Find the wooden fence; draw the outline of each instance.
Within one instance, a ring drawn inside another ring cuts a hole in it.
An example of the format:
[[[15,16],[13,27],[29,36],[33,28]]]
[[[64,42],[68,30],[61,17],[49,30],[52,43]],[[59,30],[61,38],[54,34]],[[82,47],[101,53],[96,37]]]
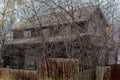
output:
[[[3,80],[37,80],[37,76],[36,71],[24,70],[14,69],[4,68],[0,68],[0,80],[2,79]]]
[[[96,69],[96,80],[110,80],[111,76],[111,66],[102,67],[98,66]],[[113,80],[115,80],[114,78]]]
[[[0,78],[9,77],[11,78],[12,76],[13,80],[94,80],[95,76],[95,69],[90,69],[79,71],[79,63],[78,59],[65,59],[59,58],[61,59],[47,59],[41,60],[38,66],[37,70],[33,71],[29,70],[24,70],[14,69],[4,68],[0,68]]]
[[[114,65],[107,66],[103,67],[100,67],[100,66],[96,68],[96,80],[120,80],[120,64],[116,64]]]
[[[38,70],[37,71],[39,76],[39,80],[45,80],[51,78],[55,80],[79,80],[79,63],[77,59],[45,59],[41,61],[40,62],[41,65],[38,66]]]
[[[43,62],[39,67],[37,71],[25,70],[14,69],[4,68],[0,68],[0,80],[115,80],[120,80],[120,65],[115,65],[103,67],[96,67],[96,79],[95,78],[94,71],[95,69],[90,69],[84,70],[81,72],[79,72],[78,61],[79,60],[73,59],[70,60],[66,59],[49,59],[41,61]],[[13,78],[11,79],[5,79],[7,78]]]
[[[86,69],[88,70],[83,70],[83,71],[79,73],[79,80],[95,80],[95,69]]]
[[[112,65],[111,68],[111,80],[120,80],[120,64],[115,64],[117,65]]]

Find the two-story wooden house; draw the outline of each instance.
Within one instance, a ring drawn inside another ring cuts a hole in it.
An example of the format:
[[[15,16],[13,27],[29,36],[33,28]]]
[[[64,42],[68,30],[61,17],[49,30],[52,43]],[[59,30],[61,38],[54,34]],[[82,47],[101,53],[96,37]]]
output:
[[[34,69],[36,64],[36,60],[42,57],[49,58],[47,57],[56,58],[78,58],[80,61],[80,65],[83,66],[87,66],[91,67],[100,63],[103,55],[101,55],[104,51],[104,39],[105,33],[106,21],[104,16],[101,10],[98,6],[88,6],[90,7],[86,7],[79,10],[75,10],[73,14],[74,16],[74,21],[70,16],[70,15],[65,12],[63,12],[47,14],[37,17],[35,16],[31,17],[26,20],[22,20],[11,30],[11,34],[13,39],[6,42],[6,49],[4,52],[4,57],[3,55],[4,62],[4,66],[5,68],[8,64],[11,68],[24,68],[28,69],[32,68]]]

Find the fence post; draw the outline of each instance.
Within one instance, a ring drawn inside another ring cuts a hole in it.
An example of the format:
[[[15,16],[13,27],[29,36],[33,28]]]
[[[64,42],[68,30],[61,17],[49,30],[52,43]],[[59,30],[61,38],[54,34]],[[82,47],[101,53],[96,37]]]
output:
[[[95,69],[97,69],[96,72],[96,80],[110,80],[110,76],[111,72],[110,74],[111,67],[109,66],[101,67],[99,66]]]

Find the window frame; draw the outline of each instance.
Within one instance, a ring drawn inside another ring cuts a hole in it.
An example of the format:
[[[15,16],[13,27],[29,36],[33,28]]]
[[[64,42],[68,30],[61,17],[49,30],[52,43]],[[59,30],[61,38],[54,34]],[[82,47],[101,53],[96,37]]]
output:
[[[23,32],[23,35],[24,39],[29,38],[31,38],[31,31],[29,30],[27,30]]]

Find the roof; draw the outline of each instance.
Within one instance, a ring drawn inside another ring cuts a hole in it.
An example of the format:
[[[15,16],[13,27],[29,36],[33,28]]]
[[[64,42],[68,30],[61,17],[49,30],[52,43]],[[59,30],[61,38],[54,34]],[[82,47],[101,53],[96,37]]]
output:
[[[24,19],[17,23],[16,26],[13,27],[12,30],[17,29],[19,29],[30,28],[34,26],[35,27],[40,27],[40,23],[41,23],[42,27],[53,25],[59,24],[57,23],[59,22],[61,24],[65,23],[69,23],[73,21],[72,20],[70,16],[67,12],[58,12],[60,13],[56,13],[46,14],[38,17],[34,16],[31,17],[26,20],[27,19]],[[73,14],[74,14],[75,21],[78,22],[86,20],[88,20],[90,17],[95,11],[96,9],[97,11],[98,6],[87,6],[89,7],[85,7],[80,9],[75,10]],[[38,18],[40,21],[40,22],[39,24]],[[70,10],[69,13],[71,12]]]

